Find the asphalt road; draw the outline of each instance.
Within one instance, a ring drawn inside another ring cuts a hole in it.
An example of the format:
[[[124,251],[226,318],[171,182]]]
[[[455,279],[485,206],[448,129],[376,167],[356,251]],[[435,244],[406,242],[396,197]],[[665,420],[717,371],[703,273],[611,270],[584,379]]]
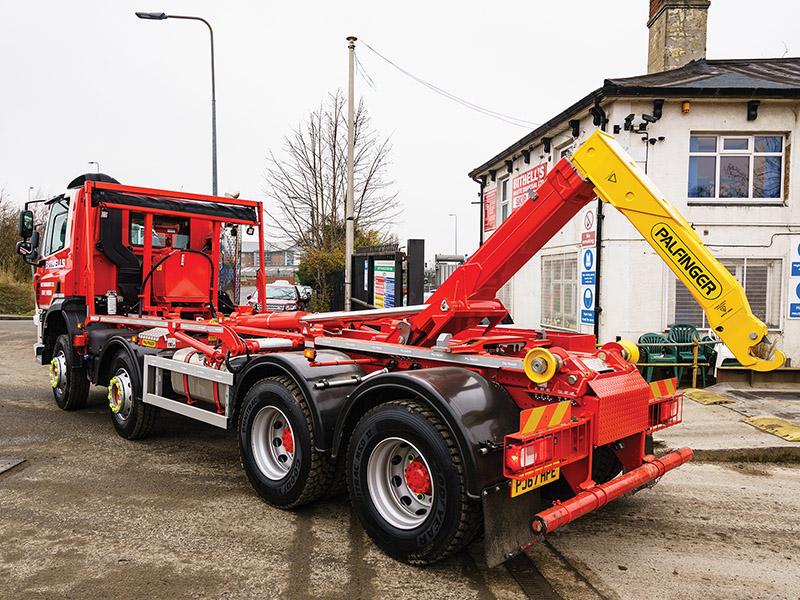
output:
[[[420,569],[397,563],[380,552],[365,535],[345,496],[285,512],[263,503],[249,485],[240,466],[235,434],[162,412],[152,437],[131,443],[115,435],[102,389],[95,389],[88,408],[74,412],[59,411],[52,399],[45,368],[36,364],[32,356],[33,328],[28,321],[0,321],[0,440],[0,470],[7,459],[25,461],[0,475],[0,598],[148,598],[363,598],[510,599],[536,597],[560,599],[719,598],[796,598],[800,589],[800,521],[800,469],[794,464],[696,462],[667,475],[655,488],[624,498],[559,530],[512,562],[493,569],[485,568],[482,541],[439,565]]]

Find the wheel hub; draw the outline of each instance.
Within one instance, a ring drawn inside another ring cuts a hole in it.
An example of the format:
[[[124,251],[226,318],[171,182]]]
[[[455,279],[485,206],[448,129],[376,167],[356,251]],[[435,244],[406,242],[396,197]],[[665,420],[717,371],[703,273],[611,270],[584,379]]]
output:
[[[430,515],[436,492],[430,474],[430,467],[424,456],[409,442],[401,438],[394,437],[383,440],[376,445],[367,462],[367,479],[370,496],[375,507],[384,519],[393,526],[405,530],[411,530],[421,525]]]
[[[109,405],[112,413],[125,417],[129,414],[133,403],[133,391],[131,379],[126,371],[120,371],[109,381],[108,394]]]
[[[405,469],[405,477],[406,483],[410,490],[418,495],[423,494],[429,494],[431,490],[431,480],[427,469],[421,461],[412,460]]]
[[[271,480],[276,481],[285,477],[292,467],[294,460],[295,443],[293,433],[285,414],[275,406],[265,406],[257,413],[251,428],[251,446],[256,465],[263,475]]]
[[[66,362],[64,354],[60,353],[50,361],[49,378],[53,388],[61,388],[65,382],[66,378]]]

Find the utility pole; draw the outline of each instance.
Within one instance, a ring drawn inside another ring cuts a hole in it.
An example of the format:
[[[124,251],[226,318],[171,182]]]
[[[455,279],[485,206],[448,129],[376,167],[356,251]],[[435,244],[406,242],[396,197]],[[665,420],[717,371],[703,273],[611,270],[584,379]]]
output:
[[[346,234],[345,273],[344,306],[345,311],[351,311],[352,259],[354,248],[354,184],[353,180],[354,164],[354,56],[356,37],[350,35],[347,39],[349,52],[349,84],[348,107],[348,144],[347,167],[347,192],[345,204]]]

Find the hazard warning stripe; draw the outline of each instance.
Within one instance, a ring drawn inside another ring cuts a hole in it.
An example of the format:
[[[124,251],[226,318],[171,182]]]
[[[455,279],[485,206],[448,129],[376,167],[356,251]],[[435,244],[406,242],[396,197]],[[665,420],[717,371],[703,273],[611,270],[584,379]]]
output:
[[[520,433],[526,434],[534,432],[538,430],[556,426],[568,421],[571,417],[571,401],[564,401],[553,404],[526,410],[520,413]]]
[[[671,378],[650,383],[650,398],[657,398],[675,394],[677,387],[677,378]]]

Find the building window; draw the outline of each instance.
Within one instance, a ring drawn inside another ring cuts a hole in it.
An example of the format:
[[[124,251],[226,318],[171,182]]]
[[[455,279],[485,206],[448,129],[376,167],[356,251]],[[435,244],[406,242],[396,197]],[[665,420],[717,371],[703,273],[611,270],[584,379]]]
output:
[[[688,193],[689,199],[730,199],[743,200],[782,199],[785,138],[781,135],[691,135],[690,139],[689,160]]]
[[[511,196],[509,193],[509,182],[508,177],[499,182],[500,198],[500,223],[504,222],[510,214],[511,210]]]
[[[577,331],[578,258],[577,253],[569,253],[546,256],[542,256],[542,288],[541,295],[542,317],[541,315],[542,325]]]
[[[765,259],[744,258],[740,259],[720,259],[719,262],[742,284],[753,314],[773,330],[780,330],[781,308],[781,283],[782,263],[781,259]],[[709,327],[706,315],[687,289],[675,276],[670,276],[672,291],[668,319],[668,327],[677,322],[691,324],[700,329]]]

